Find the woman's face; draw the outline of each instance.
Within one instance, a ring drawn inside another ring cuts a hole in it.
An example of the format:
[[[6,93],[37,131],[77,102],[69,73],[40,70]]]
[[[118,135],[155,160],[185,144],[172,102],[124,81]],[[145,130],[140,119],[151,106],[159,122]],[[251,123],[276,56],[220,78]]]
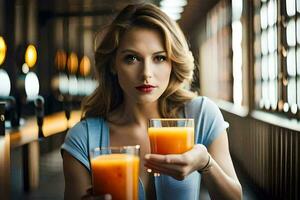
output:
[[[148,103],[157,101],[159,97],[163,94],[168,85],[172,68],[171,61],[167,58],[167,54],[165,50],[162,36],[158,31],[146,28],[134,27],[126,32],[122,38],[116,56],[115,68],[118,78],[119,83],[124,93],[125,99],[131,102],[140,103]]]

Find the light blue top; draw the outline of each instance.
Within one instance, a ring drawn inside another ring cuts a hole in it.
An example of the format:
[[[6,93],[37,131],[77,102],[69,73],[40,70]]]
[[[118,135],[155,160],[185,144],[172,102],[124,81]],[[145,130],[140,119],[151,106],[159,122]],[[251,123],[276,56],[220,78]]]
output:
[[[96,147],[103,146],[101,147],[109,146],[109,128],[106,122],[101,118],[89,118],[78,123],[71,129],[69,131],[61,148],[69,153],[80,162],[90,171],[89,154],[90,150]],[[202,144],[208,147],[216,137],[229,127],[228,123],[224,121],[223,117],[219,109],[215,103],[206,97],[198,97],[185,104],[184,111],[181,117],[190,118],[194,118],[195,128],[195,143]],[[196,170],[182,181],[178,181],[168,176],[162,175],[159,177],[155,177],[155,186],[157,199],[162,200],[174,200],[172,199],[181,200],[194,200],[199,199],[201,176]],[[144,200],[145,198],[142,182],[140,180],[139,189],[139,200]]]

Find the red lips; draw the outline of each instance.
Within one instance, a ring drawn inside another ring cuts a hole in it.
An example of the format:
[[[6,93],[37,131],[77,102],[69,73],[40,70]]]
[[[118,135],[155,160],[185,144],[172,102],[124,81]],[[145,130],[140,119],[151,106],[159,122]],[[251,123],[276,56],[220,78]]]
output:
[[[135,88],[141,92],[145,93],[149,93],[152,92],[155,87],[156,86],[150,85],[142,85],[138,86]]]

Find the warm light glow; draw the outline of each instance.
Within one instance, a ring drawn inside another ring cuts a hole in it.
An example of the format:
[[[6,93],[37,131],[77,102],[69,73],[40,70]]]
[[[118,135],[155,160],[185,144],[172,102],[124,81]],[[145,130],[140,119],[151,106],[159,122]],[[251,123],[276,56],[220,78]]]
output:
[[[87,56],[84,56],[81,60],[80,64],[80,68],[79,71],[80,69],[80,74],[83,76],[87,76],[91,73],[90,72],[91,67],[90,60]]]
[[[10,78],[9,77],[6,71],[2,69],[0,69],[0,78],[1,82],[0,87],[0,96],[9,96],[11,88]]]
[[[3,37],[0,36],[0,66],[4,61],[6,56],[6,52],[7,48],[4,40]]]
[[[37,52],[35,47],[33,46],[35,45],[29,45],[26,50],[25,55],[25,61],[27,65],[31,68],[36,64],[37,58]]]
[[[70,53],[69,57],[68,58],[67,64],[68,68],[68,72],[72,74],[75,74],[77,72],[78,66],[78,58],[76,54],[77,53],[72,53],[74,52]]]
[[[58,70],[62,70],[62,72],[65,68],[67,61],[67,56],[64,50],[58,50],[55,57],[55,64],[58,69]]]
[[[36,98],[38,96],[39,90],[39,81],[36,74],[34,72],[30,72],[26,75],[25,80],[25,89],[27,97],[28,100],[32,100]]]

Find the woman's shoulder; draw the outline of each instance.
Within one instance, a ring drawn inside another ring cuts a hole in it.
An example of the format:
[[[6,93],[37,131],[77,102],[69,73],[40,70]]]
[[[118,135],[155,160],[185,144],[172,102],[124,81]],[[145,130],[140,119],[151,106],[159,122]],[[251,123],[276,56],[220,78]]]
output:
[[[104,120],[102,118],[98,117],[90,117],[82,119],[78,122],[70,129],[69,130],[67,136],[81,136],[81,137],[87,134],[88,128],[88,126],[95,125],[99,126],[99,124],[103,123]]]
[[[200,118],[205,116],[214,118],[215,116],[220,114],[220,110],[216,103],[212,100],[209,98],[205,96],[197,96],[190,101],[185,104],[185,112],[187,116],[190,116],[196,118]]]
[[[201,109],[213,107],[217,106],[211,99],[205,96],[197,96],[195,97],[186,103],[185,107],[191,108],[194,109]]]

